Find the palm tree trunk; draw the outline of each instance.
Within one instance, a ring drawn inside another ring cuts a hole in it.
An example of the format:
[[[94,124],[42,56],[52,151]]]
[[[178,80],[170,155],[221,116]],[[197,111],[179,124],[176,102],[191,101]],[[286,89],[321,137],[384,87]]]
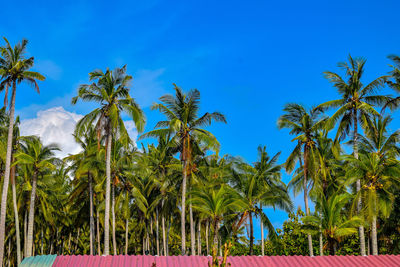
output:
[[[201,251],[201,222],[199,218],[198,223],[198,233],[197,237],[198,236],[197,240],[198,246],[198,255],[200,256],[202,252]]]
[[[186,254],[186,243],[185,224],[185,210],[186,204],[185,206],[186,198],[186,183],[187,177],[187,162],[185,159],[183,162],[183,173],[182,190],[182,194],[181,213],[181,254],[184,255]]]
[[[33,233],[34,223],[35,203],[36,194],[37,180],[37,175],[36,171],[35,171],[32,178],[32,187],[30,201],[29,215],[28,222],[27,244],[26,252],[25,253],[26,257],[30,257],[32,255],[33,241]]]
[[[149,247],[150,245],[149,251],[151,248],[151,255],[154,255],[154,241],[153,224],[153,218],[154,217],[150,216],[150,237],[152,238],[149,238]]]
[[[214,230],[213,236],[214,234],[213,241],[213,255],[214,253],[214,249],[216,253],[217,249],[218,249],[218,223],[216,220],[213,224],[213,232]]]
[[[26,211],[25,210],[24,217],[24,249],[23,253],[24,253],[23,257],[25,258],[26,256],[25,251],[26,253],[27,243],[27,216],[28,212]]]
[[[319,241],[319,248],[320,256],[323,256],[323,237],[321,229],[321,225],[318,227],[320,228]]]
[[[207,218],[205,233],[206,242],[206,246],[207,256],[209,255],[209,221]]]
[[[253,245],[254,243],[253,224],[252,212],[249,212],[249,216],[250,232],[250,248],[249,255],[253,255]]]
[[[112,208],[111,206],[112,212],[112,231],[113,245],[113,249],[114,255],[117,255],[117,250],[116,237],[115,212],[115,186],[116,185],[112,184]]]
[[[157,256],[160,256],[160,252],[159,237],[159,215],[158,206],[156,209],[156,242]]]
[[[170,217],[169,222],[167,233],[166,248],[167,257],[169,254],[169,238],[170,234],[169,236],[171,225],[171,219]]]
[[[161,215],[162,230],[163,240],[163,252],[164,256],[167,256],[167,248],[166,239],[165,222],[165,217],[163,213]]]
[[[306,144],[304,147],[304,151],[303,155],[304,159],[304,164],[303,169],[304,175],[303,184],[304,198],[305,208],[306,212],[305,212],[308,217],[310,213],[308,199],[307,177],[308,173],[308,150]],[[311,234],[307,234],[308,242],[309,254],[310,256],[314,256],[313,254],[313,250],[312,239]]]
[[[3,183],[2,195],[0,213],[0,263],[2,263],[4,255],[5,227],[6,216],[7,204],[7,198],[9,182],[11,165],[12,146],[13,140],[14,115],[15,109],[16,84],[14,80],[13,84],[11,100],[10,106],[9,123],[8,132],[6,157],[5,172]]]
[[[193,217],[192,205],[190,202],[189,206],[190,218],[190,223],[191,241],[191,253],[192,255],[196,255],[195,242],[196,241],[195,234],[195,229]]]
[[[377,224],[376,226],[377,218],[375,214],[372,219],[371,232],[372,250],[372,255],[378,255],[378,251],[377,236]]]
[[[353,141],[353,153],[355,158],[358,159],[358,126],[357,115],[356,111],[354,112],[353,113],[353,117],[354,123],[353,121],[354,126]],[[359,228],[360,251],[360,252],[362,256],[366,256],[365,247],[365,238],[364,229],[363,225],[360,225]],[[361,199],[360,197],[357,201],[357,213],[360,214],[362,209],[362,204]],[[356,188],[357,192],[359,192],[361,188],[361,181],[358,179],[356,182]]]
[[[92,181],[92,177],[89,171],[88,175],[89,191],[89,196],[90,206],[89,204],[90,212],[90,255],[93,255],[94,253],[94,224],[93,205],[93,194]]]
[[[15,166],[14,165],[11,169],[11,175],[12,191],[13,203],[14,213],[16,232],[17,261],[17,265],[18,267],[21,261],[21,247],[20,234],[19,221],[18,210],[16,193],[15,168]]]
[[[105,203],[105,209],[104,230],[104,255],[109,255],[109,232],[110,210],[110,202],[111,170],[111,154],[112,136],[110,127],[111,127],[109,122],[108,128],[107,141],[106,148],[107,146],[106,157],[106,182]]]
[[[98,249],[97,254],[100,255],[101,255],[101,251],[100,234],[100,218],[99,213],[98,204],[97,202],[96,214],[97,214],[96,218],[97,228],[96,226],[97,230],[97,241]]]
[[[127,218],[126,217],[125,233],[125,255],[128,255],[129,237],[128,239],[129,229],[129,219]]]
[[[261,249],[262,255],[263,257],[265,253],[264,252],[264,232],[263,221],[260,215],[260,220],[261,236]],[[262,205],[260,202],[260,208],[262,213]]]

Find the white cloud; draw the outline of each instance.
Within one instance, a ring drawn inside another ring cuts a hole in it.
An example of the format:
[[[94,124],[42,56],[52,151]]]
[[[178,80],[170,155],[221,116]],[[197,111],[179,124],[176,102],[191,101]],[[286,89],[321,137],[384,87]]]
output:
[[[63,107],[60,106],[38,111],[35,118],[22,120],[20,128],[21,130],[21,135],[25,136],[30,135],[34,135],[39,136],[45,145],[55,143],[59,145],[62,150],[55,154],[59,157],[64,157],[70,154],[74,154],[80,152],[80,146],[75,141],[72,135],[74,131],[76,123],[83,117],[83,115],[67,111]],[[133,121],[125,121],[125,125],[129,134],[133,141],[136,141],[138,134]]]
[[[82,115],[66,111],[62,106],[56,107],[45,110],[38,111],[35,118],[24,120],[22,120],[20,128],[21,130],[21,135],[34,135],[39,136],[44,144],[47,145],[53,143],[57,143],[60,147],[62,151],[55,153],[60,157],[64,157],[70,154],[80,152],[80,147],[74,140],[72,135],[74,131],[76,123],[82,118]]]

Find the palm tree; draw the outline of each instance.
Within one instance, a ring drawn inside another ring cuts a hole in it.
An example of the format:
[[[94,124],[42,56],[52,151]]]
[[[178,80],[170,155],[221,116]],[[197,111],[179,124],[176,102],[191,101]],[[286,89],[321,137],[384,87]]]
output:
[[[14,120],[16,90],[16,86],[22,82],[26,82],[31,85],[39,92],[39,88],[36,80],[44,81],[45,77],[38,73],[29,70],[34,64],[34,57],[25,58],[26,48],[28,41],[24,39],[19,43],[12,47],[6,38],[4,38],[6,45],[0,48],[1,53],[0,62],[0,91],[5,90],[5,97],[4,105],[7,106],[9,88],[12,87],[9,117],[7,148],[5,171],[2,194],[0,217],[0,262],[3,262],[4,250],[5,226],[7,198],[11,166],[11,159],[13,138]]]
[[[200,99],[200,92],[196,89],[189,91],[186,95],[179,87],[174,84],[175,96],[171,95],[165,95],[160,98],[162,103],[156,104],[152,106],[153,110],[157,109],[167,117],[167,120],[158,122],[155,128],[158,128],[142,135],[141,138],[166,136],[172,134],[174,135],[173,139],[180,153],[180,157],[183,166],[182,173],[183,178],[182,185],[181,218],[181,251],[183,256],[186,252],[185,214],[186,210],[186,194],[187,176],[190,175],[189,169],[194,146],[194,142],[207,144],[212,150],[218,150],[219,144],[214,135],[208,131],[201,128],[209,125],[214,121],[226,123],[225,116],[218,112],[207,113],[199,117]],[[192,253],[196,252],[192,243]],[[194,240],[193,235],[191,240]]]
[[[275,239],[276,235],[274,228],[269,219],[262,209],[261,205],[273,207],[277,207],[288,212],[292,210],[292,203],[287,193],[286,188],[280,180],[280,176],[276,172],[279,167],[275,166],[279,153],[270,160],[261,146],[260,148],[261,153],[260,161],[256,163],[254,167],[246,163],[238,161],[235,165],[232,174],[232,178],[230,182],[241,197],[242,206],[240,210],[241,212],[241,217],[238,222],[236,227],[239,227],[247,217],[250,225],[250,243],[249,254],[253,255],[254,235],[253,216],[259,216],[261,220],[268,230],[269,239]],[[271,169],[267,167],[273,167]]]
[[[96,168],[99,163],[96,156],[96,136],[93,127],[89,127],[84,133],[82,137],[75,136],[75,141],[81,146],[82,152],[66,157],[64,160],[72,163],[70,169],[74,169],[74,173],[75,179],[79,180],[83,177],[87,178],[87,188],[89,193],[89,197],[90,235],[90,255],[94,254],[94,216],[93,189],[93,181],[95,176],[98,176],[98,169]],[[76,188],[80,188],[79,184]]]
[[[391,79],[390,79],[386,81],[390,88],[391,88],[398,93],[400,92],[400,57],[396,55],[390,55],[387,57],[393,61],[393,65],[391,65],[392,70],[389,74]],[[397,109],[400,105],[400,98],[398,95],[397,97],[389,99],[385,105],[384,104],[384,108],[388,107],[393,110],[393,109]]]
[[[121,68],[117,68],[113,71],[108,69],[104,72],[100,70],[96,70],[88,74],[90,81],[97,81],[90,84],[86,84],[79,86],[78,95],[72,99],[72,104],[76,104],[79,98],[85,101],[94,101],[99,103],[101,107],[94,110],[82,118],[78,123],[76,127],[76,136],[81,136],[84,130],[89,125],[95,124],[98,138],[98,142],[100,142],[100,136],[104,134],[106,141],[106,179],[104,233],[104,255],[109,255],[109,229],[110,207],[111,159],[112,138],[119,136],[123,143],[129,143],[129,136],[125,127],[124,122],[121,116],[121,112],[126,112],[133,120],[139,133],[143,130],[145,122],[144,114],[138,105],[129,93],[129,83],[133,78],[126,74],[126,65]]]
[[[204,214],[211,219],[212,223],[213,235],[213,255],[216,254],[217,249],[218,245],[218,233],[220,224],[223,220],[227,220],[233,216],[238,216],[232,211],[240,210],[242,206],[241,199],[239,195],[227,185],[223,185],[218,189],[211,189],[201,188],[191,191],[189,203],[192,203],[194,209]]]
[[[356,200],[360,199],[364,200],[365,212],[366,217],[371,224],[371,230],[372,252],[373,255],[378,255],[377,232],[377,218],[380,213],[384,217],[388,217],[393,206],[394,199],[393,188],[400,184],[400,179],[398,178],[400,174],[400,166],[398,161],[394,158],[387,158],[377,153],[360,153],[359,159],[348,159],[352,163],[348,172],[348,177],[353,177],[361,181],[361,190],[357,191]]]
[[[55,164],[54,151],[59,150],[59,149],[56,145],[52,145],[44,146],[41,142],[39,138],[35,137],[28,137],[23,139],[24,143],[23,148],[16,155],[16,163],[19,164],[27,165],[31,173],[32,177],[30,202],[29,211],[27,243],[25,257],[29,257],[32,255],[33,237],[33,232],[35,213],[35,204],[37,183],[37,179],[46,172],[55,169],[54,162]]]
[[[358,159],[358,124],[366,121],[369,116],[380,114],[374,109],[374,105],[382,106],[388,102],[390,98],[383,95],[377,95],[376,92],[384,86],[387,76],[382,76],[377,78],[365,86],[361,81],[364,71],[366,60],[362,58],[353,58],[349,55],[348,62],[340,62],[337,66],[345,71],[345,76],[343,79],[339,74],[332,72],[324,72],[325,76],[336,88],[341,96],[342,99],[332,100],[319,105],[318,108],[324,109],[331,108],[339,108],[328,120],[326,126],[327,129],[332,129],[337,121],[340,120],[336,137],[336,139],[342,140],[348,135],[351,128],[353,128],[353,156]],[[360,224],[359,229],[360,249],[361,255],[365,255],[365,246],[364,227]],[[356,190],[359,191],[361,187],[360,181],[356,181]],[[361,198],[358,204],[358,213],[362,208]]]
[[[270,196],[261,199],[260,204],[260,209],[263,213],[263,205],[275,207],[278,201],[282,201],[284,209],[289,212],[292,208],[292,204],[286,191],[285,185],[281,180],[281,170],[282,166],[277,164],[278,159],[280,155],[280,152],[270,158],[266,150],[266,146],[258,146],[258,161],[254,163],[254,167],[257,171],[262,181],[262,187],[266,187],[266,191],[273,189],[274,193],[272,197]],[[260,218],[261,228],[261,244],[262,256],[264,256],[264,220],[269,218],[264,219]],[[268,228],[270,232],[273,228],[269,226]],[[277,199],[281,197],[281,200]]]
[[[308,200],[308,188],[309,178],[313,178],[315,160],[314,159],[315,141],[318,130],[322,129],[327,119],[321,117],[321,111],[318,109],[312,109],[308,112],[304,106],[294,103],[292,103],[285,105],[284,110],[285,114],[278,119],[278,126],[280,129],[285,128],[291,129],[290,134],[297,136],[291,141],[297,141],[297,145],[289,156],[285,163],[285,171],[292,172],[298,160],[300,162],[300,166],[299,170],[302,170],[303,189],[304,195],[305,211],[306,215],[310,215]],[[313,256],[312,236],[308,233],[308,244],[310,256]]]
[[[347,193],[336,193],[326,199],[321,193],[320,206],[320,216],[314,215],[310,215],[303,217],[304,228],[306,232],[315,233],[319,232],[321,228],[326,240],[326,243],[324,247],[329,249],[331,255],[335,255],[337,247],[337,245],[343,237],[355,234],[357,231],[357,226],[361,223],[361,219],[357,217],[346,218],[344,214],[344,209],[351,199],[351,195]]]

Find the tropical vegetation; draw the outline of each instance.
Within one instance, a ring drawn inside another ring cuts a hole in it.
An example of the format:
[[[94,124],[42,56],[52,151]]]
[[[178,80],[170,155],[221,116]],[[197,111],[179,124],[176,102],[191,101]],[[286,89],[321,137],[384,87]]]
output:
[[[262,145],[254,149],[255,162],[249,162],[238,156],[220,155],[221,145],[218,139],[207,127],[218,122],[230,124],[224,114],[216,111],[201,112],[201,95],[198,89],[185,90],[174,84],[174,93],[162,96],[151,108],[163,118],[154,128],[145,132],[145,114],[135,99],[135,91],[126,65],[114,69],[96,70],[89,73],[89,83],[80,85],[71,104],[81,101],[90,102],[93,109],[77,123],[73,137],[82,150],[62,158],[57,157],[58,144],[46,144],[37,136],[20,136],[19,118],[15,116],[17,89],[22,82],[32,85],[39,92],[40,81],[45,81],[44,74],[31,71],[35,58],[26,56],[27,41],[23,40],[13,46],[4,38],[5,43],[0,49],[0,91],[4,93],[4,108],[0,109],[0,171],[2,190],[0,221],[0,262],[9,266],[18,266],[23,258],[41,254],[96,255],[123,254],[178,255],[214,255],[210,266],[224,266],[227,255],[372,255],[400,253],[400,131],[391,131],[392,111],[400,106],[400,96],[383,95],[383,89],[400,92],[400,57],[388,56],[393,62],[388,73],[365,85],[363,76],[366,66],[366,59],[349,57],[347,61],[338,65],[343,73],[323,72],[341,97],[309,108],[299,103],[287,103],[276,123],[279,129],[288,129],[293,139],[285,145],[292,151],[287,158],[282,158],[281,153],[269,154],[268,146]],[[276,208],[288,214],[288,219],[278,229],[269,218]],[[292,195],[303,192],[305,210],[295,207]],[[129,119],[141,135],[134,141],[128,133],[126,124]],[[260,222],[261,236],[255,236],[255,222]],[[287,184],[281,179],[285,170],[291,178]]]

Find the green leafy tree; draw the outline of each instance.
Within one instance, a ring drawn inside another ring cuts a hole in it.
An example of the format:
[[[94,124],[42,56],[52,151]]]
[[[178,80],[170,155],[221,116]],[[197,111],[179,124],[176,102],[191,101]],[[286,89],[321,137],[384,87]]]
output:
[[[338,108],[336,112],[328,119],[326,126],[327,129],[332,129],[338,120],[339,124],[335,139],[343,140],[349,134],[351,129],[353,130],[353,156],[358,159],[358,127],[359,123],[363,124],[372,115],[380,115],[373,106],[383,106],[391,99],[383,95],[378,95],[377,91],[383,87],[387,78],[386,76],[378,77],[365,86],[362,82],[366,60],[362,58],[355,58],[348,56],[348,62],[339,62],[338,67],[344,70],[346,76],[342,77],[336,73],[328,71],[324,73],[326,78],[334,85],[341,97],[340,99],[330,101],[320,104],[317,108],[325,109],[332,108]],[[361,255],[365,255],[365,246],[364,227],[360,224],[359,229],[360,249]],[[359,191],[361,187],[360,181],[356,181],[356,190]],[[360,199],[358,206],[358,211],[361,212],[362,204]]]
[[[323,197],[320,201],[320,215],[311,215],[303,217],[304,227],[305,231],[312,233],[318,233],[322,227],[322,232],[327,241],[324,247],[329,248],[330,255],[335,255],[336,253],[338,243],[341,241],[341,238],[351,235],[356,234],[358,225],[361,224],[361,219],[358,217],[347,218],[344,212],[344,207],[348,204],[352,197],[350,194],[344,193],[342,194],[334,194],[328,198]]]
[[[42,81],[46,78],[38,72],[29,71],[34,64],[34,57],[25,58],[26,48],[28,42],[25,38],[19,43],[12,47],[6,38],[4,38],[6,45],[0,48],[1,55],[0,60],[0,91],[5,91],[4,106],[7,106],[9,88],[12,88],[10,105],[9,108],[9,120],[8,129],[7,148],[4,179],[2,194],[0,216],[0,263],[3,262],[4,251],[5,229],[6,211],[8,188],[10,176],[13,138],[14,120],[16,89],[18,83],[25,82],[31,85],[39,92],[39,87],[36,81],[38,80]]]
[[[297,145],[291,153],[285,163],[285,169],[289,172],[293,171],[297,162],[299,161],[300,165],[299,171],[303,170],[297,174],[291,182],[292,185],[302,181],[304,195],[305,211],[306,215],[310,215],[308,199],[308,185],[314,176],[315,170],[314,162],[315,164],[315,141],[318,130],[321,130],[324,126],[326,121],[325,118],[321,118],[321,111],[318,109],[312,109],[308,112],[305,107],[299,104],[292,103],[285,105],[284,111],[286,113],[278,119],[278,127],[281,129],[286,128],[290,129],[290,134],[297,136],[291,141],[297,141]],[[310,234],[308,234],[309,255],[313,257],[313,251],[312,238]]]
[[[372,253],[374,255],[378,255],[377,224],[377,218],[380,213],[386,219],[390,214],[391,209],[392,211],[394,200],[393,188],[400,184],[400,179],[398,178],[400,175],[400,166],[397,160],[393,158],[385,158],[376,153],[361,153],[358,159],[348,159],[352,163],[351,168],[348,172],[349,177],[355,177],[361,181],[361,190],[357,192],[356,200],[362,199],[364,206],[363,214],[371,225]]]
[[[157,137],[173,134],[173,139],[180,153],[180,158],[183,164],[182,173],[183,171],[181,210],[181,251],[183,256],[185,254],[186,244],[185,222],[186,206],[186,194],[187,178],[194,146],[194,142],[207,144],[211,148],[215,150],[219,150],[219,143],[212,133],[202,128],[209,125],[214,121],[221,122],[226,122],[225,116],[218,112],[207,113],[199,117],[200,101],[200,92],[196,89],[189,91],[186,95],[179,87],[174,84],[175,96],[171,95],[165,95],[160,98],[161,102],[152,106],[152,110],[158,110],[166,116],[167,120],[158,122],[155,128],[158,128],[142,135],[141,138],[150,137]],[[194,253],[193,247],[191,252]]]
[[[78,95],[72,99],[72,104],[76,104],[79,98],[85,101],[93,101],[98,103],[102,106],[95,109],[80,120],[76,127],[76,136],[81,136],[84,130],[90,125],[95,125],[99,142],[102,134],[106,137],[106,180],[104,230],[104,254],[109,256],[109,232],[111,171],[111,150],[113,137],[119,136],[123,143],[129,143],[129,137],[122,118],[121,113],[126,112],[133,120],[139,132],[143,130],[145,122],[145,118],[143,113],[139,106],[129,94],[129,84],[132,79],[132,76],[126,74],[126,65],[121,68],[117,68],[113,71],[108,69],[104,72],[100,70],[95,70],[89,74],[90,81],[96,81],[91,84],[85,84],[80,86],[78,90]]]
[[[33,233],[35,214],[35,204],[37,184],[37,179],[46,172],[55,169],[54,163],[55,163],[54,151],[59,150],[59,149],[56,145],[52,145],[44,146],[41,142],[39,138],[35,137],[24,138],[24,145],[22,149],[16,155],[16,164],[20,164],[27,165],[32,176],[30,201],[29,210],[27,241],[25,253],[25,257],[29,257],[32,255],[33,239],[34,238]]]

